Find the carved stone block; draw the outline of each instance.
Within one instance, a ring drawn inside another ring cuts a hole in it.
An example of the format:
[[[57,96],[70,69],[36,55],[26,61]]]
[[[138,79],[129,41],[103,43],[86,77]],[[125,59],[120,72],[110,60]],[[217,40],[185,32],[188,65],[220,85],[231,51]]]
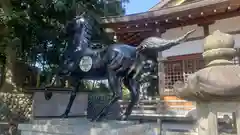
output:
[[[46,100],[44,97],[44,93],[42,92],[36,92],[34,93],[33,102],[33,117],[58,117],[63,114],[67,106],[69,98],[70,98],[70,93],[53,93],[53,95],[51,99],[50,100]],[[78,93],[71,109],[69,116],[80,116],[85,115],[87,114],[88,98],[88,94],[86,93]]]

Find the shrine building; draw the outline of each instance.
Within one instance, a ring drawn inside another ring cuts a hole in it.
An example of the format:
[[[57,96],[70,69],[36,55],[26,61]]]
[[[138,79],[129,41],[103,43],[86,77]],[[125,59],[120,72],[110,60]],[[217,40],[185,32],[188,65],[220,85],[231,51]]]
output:
[[[180,100],[174,94],[172,87],[175,81],[186,81],[189,74],[201,69],[204,65],[202,57],[203,47],[203,39],[208,35],[214,31],[217,30],[231,34],[235,37],[235,47],[240,49],[240,0],[162,0],[157,4],[146,12],[122,16],[117,16],[105,18],[103,19],[103,23],[106,28],[106,30],[120,42],[132,45],[138,45],[146,38],[152,36],[157,36],[166,39],[173,39],[182,36],[189,30],[196,29],[196,32],[193,33],[187,41],[161,53],[154,53],[158,56],[159,70],[159,90],[160,96],[164,101],[173,100]],[[170,103],[167,105],[176,107],[181,106],[185,106],[185,109],[190,110],[192,109],[192,102],[185,102],[181,104],[175,103]],[[239,55],[234,60],[235,64],[239,64]]]

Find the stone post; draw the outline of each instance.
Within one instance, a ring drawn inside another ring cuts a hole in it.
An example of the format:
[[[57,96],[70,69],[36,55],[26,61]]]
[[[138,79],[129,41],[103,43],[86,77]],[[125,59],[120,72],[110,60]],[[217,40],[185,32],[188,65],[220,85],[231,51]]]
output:
[[[223,33],[219,31],[215,31],[212,35],[207,36],[205,39],[203,56],[206,67],[200,70],[189,76],[186,85],[182,82],[178,82],[174,84],[174,89],[179,97],[189,100],[197,102],[198,126],[198,135],[218,135],[218,129],[217,112],[227,112],[229,113],[236,112],[237,134],[240,135],[240,91],[239,93],[240,85],[240,66],[233,63],[232,60],[236,55],[236,51],[234,48],[234,41],[233,36]]]

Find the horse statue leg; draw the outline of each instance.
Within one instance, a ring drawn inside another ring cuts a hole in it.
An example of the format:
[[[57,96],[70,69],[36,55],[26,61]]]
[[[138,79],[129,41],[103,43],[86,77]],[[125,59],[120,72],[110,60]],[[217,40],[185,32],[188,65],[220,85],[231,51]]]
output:
[[[108,74],[108,79],[109,87],[112,93],[113,94],[111,99],[107,105],[105,105],[103,109],[93,118],[92,119],[91,121],[99,121],[99,120],[107,115],[109,111],[109,108],[116,102],[120,99],[121,95],[120,96],[121,92],[121,78],[117,76],[116,77],[116,73],[112,71],[109,71]]]
[[[57,78],[57,75],[54,75],[52,78],[51,83],[46,85],[44,91],[44,96],[46,100],[50,100],[53,94],[51,93],[53,92],[48,91],[48,88],[53,86],[56,82]]]
[[[54,86],[56,82],[57,84],[55,85],[58,85],[61,87],[65,87],[65,78],[63,77],[57,76],[59,75],[54,75],[52,81],[51,79],[51,83],[45,86],[44,95],[44,96],[46,100],[50,100],[53,94],[51,93],[53,92],[48,91],[48,88]],[[58,84],[58,80],[60,83],[60,85]]]
[[[127,78],[129,77],[125,78],[124,78],[123,82],[126,87],[128,88],[130,92],[131,100],[124,114],[122,115],[121,120],[127,120],[129,115],[131,114],[134,106],[138,101],[139,99],[139,93],[140,93],[139,89],[138,85],[139,86],[136,80],[132,78]]]
[[[70,111],[73,103],[76,97],[77,92],[79,91],[79,87],[80,83],[78,80],[76,80],[74,86],[73,85],[74,89],[74,90],[70,92],[70,98],[67,106],[65,112],[60,116],[63,118],[67,118]]]

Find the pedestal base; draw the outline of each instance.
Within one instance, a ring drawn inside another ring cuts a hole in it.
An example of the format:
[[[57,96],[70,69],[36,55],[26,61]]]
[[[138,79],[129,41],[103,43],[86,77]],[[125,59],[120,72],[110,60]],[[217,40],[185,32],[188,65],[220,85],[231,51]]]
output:
[[[135,124],[134,122],[122,121],[110,121],[93,123],[88,121],[87,119],[76,118],[74,119],[63,119],[41,120],[35,120],[29,124],[19,124],[18,128],[21,132],[21,135],[73,135],[77,135],[81,134],[82,135],[153,135],[155,131],[155,129],[149,124]]]
[[[238,102],[209,102],[205,103],[201,102],[203,103],[197,103],[198,124],[198,135],[219,135],[218,129],[217,113],[220,112],[231,112],[231,113],[235,112],[236,114],[236,121],[237,135],[240,135],[240,103]]]

